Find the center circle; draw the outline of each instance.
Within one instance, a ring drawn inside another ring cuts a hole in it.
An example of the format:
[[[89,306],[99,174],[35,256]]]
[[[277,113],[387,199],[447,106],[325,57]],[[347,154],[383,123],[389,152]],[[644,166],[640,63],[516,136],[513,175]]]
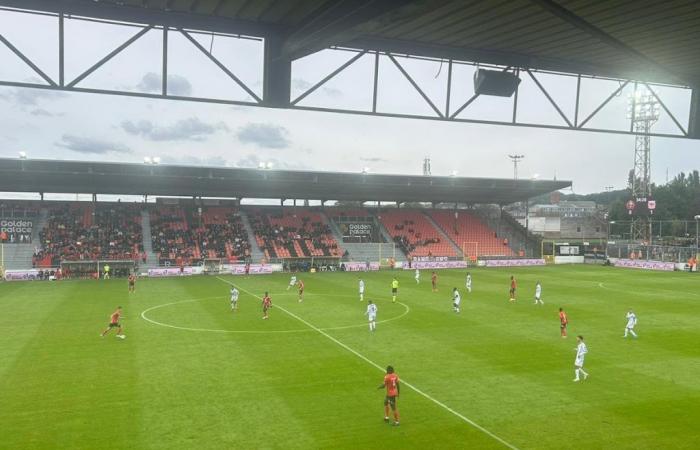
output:
[[[148,313],[156,310],[204,301],[217,299],[221,301],[228,297],[217,296],[215,297],[207,297],[183,300],[161,304],[145,309],[141,314],[141,318],[150,323],[167,328],[190,331],[217,333],[261,334],[305,333],[311,332],[319,330],[324,331],[328,331],[357,328],[366,327],[366,322],[358,324],[329,327],[319,327],[313,328],[306,326],[302,328],[295,329],[273,330],[233,330],[213,328],[207,328],[180,326],[172,323],[156,320],[148,316]],[[404,308],[404,311],[399,315],[375,322],[378,324],[390,322],[402,318],[410,312],[410,307],[402,302],[395,302]],[[277,306],[281,310],[279,314],[286,314],[283,307]],[[344,297],[341,295],[336,296],[324,296],[327,297]],[[294,315],[288,313],[288,317],[294,318]],[[286,294],[278,294],[283,297]]]

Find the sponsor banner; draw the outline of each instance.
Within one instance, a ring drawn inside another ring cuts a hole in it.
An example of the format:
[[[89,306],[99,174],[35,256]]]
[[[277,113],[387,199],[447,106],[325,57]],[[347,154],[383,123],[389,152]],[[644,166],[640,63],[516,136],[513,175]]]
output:
[[[270,265],[254,264],[250,264],[249,274],[253,275],[260,274],[269,274],[273,273],[273,267]],[[231,265],[228,269],[232,275],[245,275],[245,265]]]
[[[413,257],[412,261],[417,262],[433,262],[448,261],[450,257],[444,256],[415,256],[417,257]]]
[[[31,234],[33,227],[33,221],[24,219],[0,219],[0,232],[5,232],[9,234]]]
[[[668,262],[652,261],[639,260],[623,259],[618,259],[613,263],[617,267],[623,267],[632,268],[653,270],[668,271],[673,271],[675,267],[675,263]]]
[[[344,236],[368,236],[372,235],[373,231],[373,227],[371,223],[341,223],[340,226],[342,232]]]
[[[39,270],[32,269],[30,270],[9,270],[5,271],[5,275],[4,276],[5,280],[10,281],[25,281],[34,280],[38,279]]]
[[[148,270],[148,277],[167,277],[180,276],[181,272],[180,268],[167,267],[165,268],[157,268]],[[183,267],[182,275],[188,276],[193,274],[193,267]]]
[[[367,269],[367,263],[363,262],[345,262],[341,264],[343,264],[345,268],[345,271],[351,272],[370,271],[377,271],[381,268],[378,262],[369,262],[369,269]]]
[[[487,260],[481,261],[485,267],[502,267],[525,266],[534,266],[545,265],[545,259],[505,259],[503,260]]]
[[[408,264],[404,264],[403,270],[424,269],[444,269],[467,268],[469,264],[465,261],[414,261],[410,268]]]

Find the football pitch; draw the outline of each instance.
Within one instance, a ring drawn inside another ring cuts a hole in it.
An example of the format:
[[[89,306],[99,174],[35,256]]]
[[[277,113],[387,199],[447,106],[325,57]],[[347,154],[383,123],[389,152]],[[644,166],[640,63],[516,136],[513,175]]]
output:
[[[700,412],[700,277],[684,273],[663,273],[588,266],[554,267],[472,270],[473,293],[465,292],[465,271],[439,271],[439,293],[431,292],[429,271],[422,271],[422,282],[416,285],[412,271],[299,274],[306,286],[305,300],[299,304],[295,289],[287,290],[289,274],[250,277],[208,276],[138,280],[136,294],[128,294],[126,280],[0,283],[0,448],[83,449],[110,448],[128,449],[233,448],[241,449],[370,448],[606,448],[627,449],[698,448]],[[400,427],[384,423],[382,382],[386,365],[392,365],[401,379]],[[591,377],[574,384],[575,335],[582,334],[588,346],[585,367]],[[100,335],[115,308],[122,305],[125,340]],[[377,331],[370,334],[365,315],[367,298],[378,304]],[[630,307],[638,315],[637,340],[622,337]],[[230,311],[228,283],[235,283],[241,291],[239,312]],[[559,337],[558,307],[562,306],[569,316],[569,338]],[[273,304],[269,320],[262,320],[260,297],[269,290]],[[451,312],[451,288],[458,287],[462,295],[462,313]],[[518,279],[518,301],[508,302],[509,275]],[[542,281],[544,306],[533,305],[534,285]],[[391,279],[395,274],[400,281],[398,303],[391,303]],[[358,275],[366,281],[365,303],[358,300]]]

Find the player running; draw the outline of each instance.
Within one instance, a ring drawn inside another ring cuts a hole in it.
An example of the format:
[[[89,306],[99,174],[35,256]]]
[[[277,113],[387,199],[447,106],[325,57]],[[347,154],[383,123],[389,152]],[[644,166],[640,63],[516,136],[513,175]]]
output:
[[[296,275],[292,275],[290,279],[289,286],[288,284],[287,290],[289,290],[297,284],[297,279]]]
[[[562,308],[559,308],[560,330],[561,338],[567,338],[567,331],[568,319],[567,315]]]
[[[537,304],[544,305],[543,301],[541,297],[542,292],[542,288],[541,283],[537,281],[535,289],[535,300],[534,304],[537,305]]]
[[[467,273],[466,282],[466,287],[468,292],[471,293],[472,289],[472,278],[470,272]]]
[[[516,300],[516,293],[517,283],[513,275],[510,278],[510,292],[509,290],[510,298],[510,302],[515,302]]]
[[[366,311],[365,315],[368,316],[369,324],[369,330],[372,332],[376,330],[376,322],[377,306],[370,300],[368,300],[367,310]]]
[[[136,279],[135,274],[131,273],[128,277],[128,292],[131,293],[135,293],[135,283]]]
[[[272,306],[272,304],[271,299],[267,291],[266,291],[262,300],[263,314],[263,319],[268,319],[268,311]]]
[[[420,283],[420,272],[418,268],[415,269],[415,275],[414,277],[417,285],[418,284]]]
[[[456,287],[454,288],[453,289],[453,309],[455,313],[459,313],[460,309],[461,297]]]
[[[123,328],[119,321],[121,317],[122,313],[122,307],[118,306],[114,313],[111,314],[110,318],[110,322],[107,328],[102,332],[100,336],[103,337],[113,328],[117,328],[117,332],[116,337],[124,340],[126,336],[123,333]]]
[[[230,288],[230,296],[231,310],[234,312],[238,310],[238,308],[239,290],[234,286]]]
[[[360,301],[362,301],[364,300],[365,282],[360,277],[358,285],[359,289],[359,293]]]
[[[623,338],[627,338],[628,334],[631,334],[635,339],[639,336],[634,332],[634,328],[637,323],[637,318],[634,312],[630,309],[628,313],[626,314],[627,322]]]
[[[392,303],[395,303],[398,291],[399,283],[396,277],[394,277],[391,284],[392,288]]]
[[[432,292],[437,292],[438,290],[437,285],[438,277],[435,271],[433,271],[431,275]]]
[[[298,286],[298,301],[301,303],[303,300],[304,288],[304,284],[302,280],[300,279],[297,284]]]
[[[387,366],[386,373],[383,384],[378,387],[378,389],[386,388],[386,394],[384,402],[385,412],[384,422],[389,422],[389,407],[393,411],[394,419],[394,426],[399,426],[399,412],[396,404],[400,393],[400,384],[398,375],[394,372],[394,368],[391,366]]]
[[[588,352],[587,347],[584,342],[583,336],[579,335],[577,337],[577,346],[575,349],[576,353],[575,366],[575,379],[572,381],[576,382],[580,381],[580,374],[583,374],[583,379],[585,380],[588,378],[589,374],[583,370],[584,360],[585,356]]]

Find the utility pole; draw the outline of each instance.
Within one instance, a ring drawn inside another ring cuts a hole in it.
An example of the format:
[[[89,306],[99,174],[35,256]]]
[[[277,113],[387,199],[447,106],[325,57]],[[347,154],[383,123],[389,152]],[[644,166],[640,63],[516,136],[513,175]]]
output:
[[[525,155],[508,155],[508,157],[512,160],[514,167],[514,180],[518,180],[518,165],[523,158],[524,160]]]
[[[423,161],[423,175],[426,176],[430,176],[431,174],[431,162],[430,158],[426,156]]]

